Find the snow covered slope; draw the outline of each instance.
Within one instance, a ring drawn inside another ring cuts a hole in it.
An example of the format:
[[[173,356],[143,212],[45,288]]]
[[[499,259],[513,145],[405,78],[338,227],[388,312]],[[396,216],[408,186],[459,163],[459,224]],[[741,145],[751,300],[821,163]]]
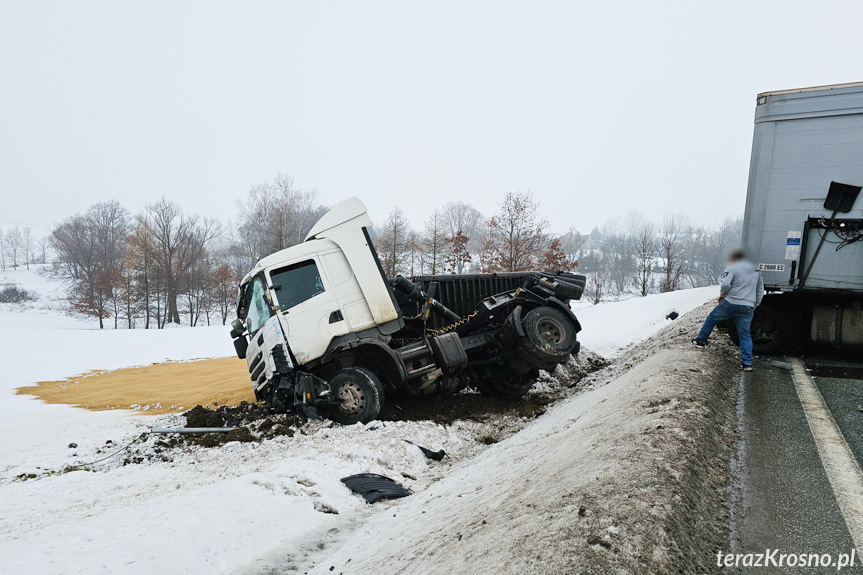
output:
[[[585,301],[574,302],[572,307],[584,329],[578,336],[583,346],[608,359],[614,359],[626,346],[642,341],[651,336],[670,323],[665,317],[674,310],[681,315],[703,304],[710,299],[719,297],[719,286],[712,286],[652,295],[594,305]]]
[[[726,508],[721,494],[727,478],[738,375],[735,357],[726,337],[706,352],[689,346],[687,333],[697,328],[702,316],[683,318],[684,330],[670,329],[638,351],[635,365],[625,373],[613,366],[590,377],[599,383],[593,390],[562,401],[516,435],[497,444],[422,493],[396,502],[391,509],[375,514],[326,558],[321,558],[309,575],[326,575],[330,572],[385,575],[494,575],[546,573],[701,573],[724,541]]]

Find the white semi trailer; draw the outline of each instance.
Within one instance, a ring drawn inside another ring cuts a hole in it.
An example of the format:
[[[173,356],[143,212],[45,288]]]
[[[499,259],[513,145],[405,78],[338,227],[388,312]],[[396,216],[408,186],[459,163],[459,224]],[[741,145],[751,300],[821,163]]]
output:
[[[400,276],[386,279],[368,230],[372,224],[363,203],[351,197],[327,212],[313,227],[303,242],[261,259],[242,280],[231,334],[238,356],[246,359],[257,399],[314,418],[321,410],[340,423],[367,422],[377,417],[389,393],[420,395],[456,392],[469,386],[496,397],[519,398],[531,388],[540,370],[552,370],[578,352],[580,325],[567,302],[581,297],[585,276],[561,272],[432,276],[413,281]]]
[[[753,144],[744,221],[743,243],[753,260],[761,268],[767,294],[753,317],[752,332],[756,352],[783,352],[812,344],[863,345],[863,200],[859,197],[863,179],[863,82],[761,93],[757,98]]]

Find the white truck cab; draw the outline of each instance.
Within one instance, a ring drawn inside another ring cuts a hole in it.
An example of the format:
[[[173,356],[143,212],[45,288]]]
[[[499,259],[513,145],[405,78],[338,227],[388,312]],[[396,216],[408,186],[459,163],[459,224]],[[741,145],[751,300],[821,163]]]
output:
[[[556,293],[581,294],[584,276],[548,274],[542,277],[515,274],[509,281],[530,280],[526,286],[493,296],[479,291],[483,305],[464,319],[440,302],[417,285],[402,277],[386,279],[368,232],[371,221],[362,202],[354,196],[335,206],[312,227],[304,242],[262,258],[241,281],[232,334],[238,355],[246,359],[257,398],[297,409],[301,415],[315,416],[319,407],[329,408],[335,420],[350,423],[376,417],[382,406],[385,390],[423,394],[442,389],[456,390],[469,384],[498,363],[501,373],[517,373],[532,384],[537,369],[551,369],[577,350],[578,321]],[[521,313],[542,307],[545,321],[553,323],[558,341],[537,343],[540,359],[529,361],[501,352],[504,336],[525,339]],[[445,330],[428,330],[428,317],[432,310],[453,324]],[[477,369],[466,371],[470,355],[476,358]],[[394,333],[407,346],[393,347]],[[517,389],[523,395],[530,387],[523,382]],[[432,283],[436,287],[440,281],[468,276],[448,276]],[[414,308],[411,314],[402,313],[405,306]],[[508,332],[505,317],[513,327]]]

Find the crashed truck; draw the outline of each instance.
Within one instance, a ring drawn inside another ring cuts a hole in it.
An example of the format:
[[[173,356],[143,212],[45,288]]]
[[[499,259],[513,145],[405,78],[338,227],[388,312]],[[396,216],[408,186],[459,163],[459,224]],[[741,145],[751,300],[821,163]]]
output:
[[[256,399],[307,418],[326,416],[344,425],[375,420],[389,395],[418,396],[455,393],[471,386],[487,396],[517,400],[530,390],[541,370],[551,371],[579,352],[577,334],[582,329],[568,302],[582,297],[585,276],[557,271],[386,278],[370,235],[371,220],[362,201],[351,197],[332,208],[312,228],[303,242],[263,258],[241,281],[231,334],[238,357],[246,360]]]

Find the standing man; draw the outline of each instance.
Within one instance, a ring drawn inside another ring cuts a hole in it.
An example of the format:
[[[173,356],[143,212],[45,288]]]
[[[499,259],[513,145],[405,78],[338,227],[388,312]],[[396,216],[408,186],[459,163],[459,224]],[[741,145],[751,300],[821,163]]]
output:
[[[764,293],[764,284],[760,272],[747,258],[742,250],[734,250],[729,256],[728,265],[722,279],[718,304],[707,317],[698,335],[691,343],[703,349],[707,345],[709,336],[717,323],[726,320],[734,321],[739,339],[741,359],[741,370],[752,371],[752,342],[750,327],[755,308],[760,304]]]

